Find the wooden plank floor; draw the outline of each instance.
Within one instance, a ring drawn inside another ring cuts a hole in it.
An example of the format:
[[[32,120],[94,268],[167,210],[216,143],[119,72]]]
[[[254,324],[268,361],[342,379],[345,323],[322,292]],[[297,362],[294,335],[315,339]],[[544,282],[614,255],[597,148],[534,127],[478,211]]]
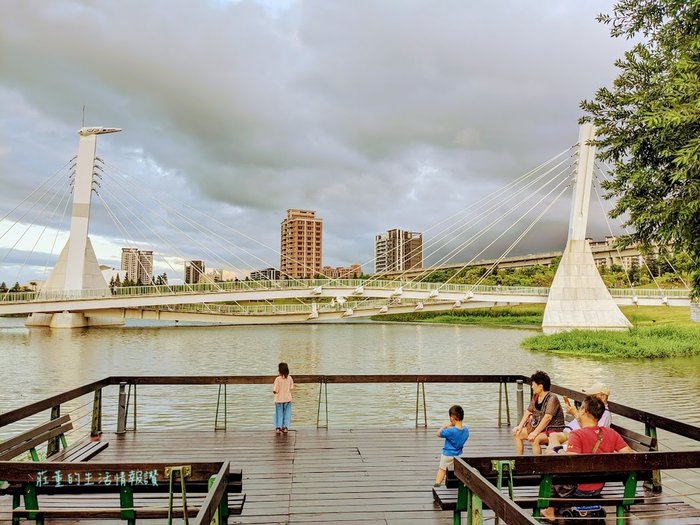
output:
[[[203,461],[230,460],[232,467],[244,470],[243,489],[247,496],[242,516],[232,516],[230,522],[248,524],[263,523],[406,524],[449,524],[453,513],[437,509],[433,502],[432,489],[442,443],[435,435],[435,429],[338,430],[300,429],[278,436],[271,430],[187,431],[136,432],[120,436],[109,434],[102,437],[111,443],[94,461],[162,461],[183,464],[190,460]],[[493,455],[513,453],[509,428],[471,428],[471,437],[465,449],[466,454]],[[680,521],[661,517],[650,508],[648,518],[638,523],[658,524],[673,523],[700,523],[700,518],[691,518],[697,521]],[[685,472],[686,479],[679,490],[700,492],[700,474]],[[7,520],[10,500],[0,498],[0,520]],[[663,495],[674,495],[674,488]]]

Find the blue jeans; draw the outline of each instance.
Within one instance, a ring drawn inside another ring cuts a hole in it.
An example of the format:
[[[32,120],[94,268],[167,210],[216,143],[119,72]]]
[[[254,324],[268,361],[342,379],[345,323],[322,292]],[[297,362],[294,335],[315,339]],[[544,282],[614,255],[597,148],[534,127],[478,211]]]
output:
[[[291,423],[292,403],[290,402],[285,402],[283,403],[275,403],[275,412],[274,423],[276,428],[289,428]]]

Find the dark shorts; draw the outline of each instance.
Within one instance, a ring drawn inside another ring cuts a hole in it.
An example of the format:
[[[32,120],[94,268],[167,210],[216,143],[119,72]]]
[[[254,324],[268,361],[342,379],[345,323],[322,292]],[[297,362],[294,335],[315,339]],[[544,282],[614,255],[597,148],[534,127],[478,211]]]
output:
[[[578,497],[583,498],[596,497],[600,495],[603,488],[591,491],[583,491],[579,490],[577,485],[552,485],[552,497],[567,498],[574,498]]]

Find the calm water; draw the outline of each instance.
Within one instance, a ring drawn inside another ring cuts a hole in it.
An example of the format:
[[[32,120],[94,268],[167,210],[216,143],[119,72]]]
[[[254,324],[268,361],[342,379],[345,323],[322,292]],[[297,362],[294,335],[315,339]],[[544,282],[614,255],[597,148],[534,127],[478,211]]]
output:
[[[547,370],[556,384],[578,389],[599,380],[613,385],[613,400],[696,425],[700,424],[700,361],[699,357],[657,361],[600,361],[535,353],[519,348],[520,341],[536,332],[530,330],[458,326],[359,323],[261,327],[141,326],[63,331],[23,327],[23,319],[0,318],[0,412],[12,409],[109,375],[198,375],[275,374],[278,361],[288,361],[292,374],[364,374],[387,373],[528,374],[537,369]],[[328,408],[331,427],[413,426],[415,418],[416,385],[328,385]],[[138,391],[138,425],[143,430],[162,424],[193,428],[212,427],[218,387],[140,387]],[[467,421],[472,424],[495,424],[498,401],[498,385],[430,385],[426,385],[429,425],[442,424],[449,406],[456,402],[464,405]],[[273,404],[270,386],[228,386],[228,425],[238,428],[268,427],[271,423]],[[316,424],[318,385],[298,385],[295,390],[293,425],[309,426]],[[84,433],[89,427],[90,397],[85,397],[63,406]],[[105,392],[105,427],[109,430],[116,412],[116,387]],[[515,410],[514,386],[510,391],[513,414]]]

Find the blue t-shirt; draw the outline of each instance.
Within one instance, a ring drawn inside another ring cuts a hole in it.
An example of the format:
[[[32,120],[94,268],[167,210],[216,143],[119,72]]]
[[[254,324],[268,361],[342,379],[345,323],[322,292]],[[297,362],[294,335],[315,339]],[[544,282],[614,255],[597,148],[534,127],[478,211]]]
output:
[[[445,442],[443,448],[442,455],[454,457],[459,455],[463,452],[463,448],[469,436],[469,429],[465,426],[461,429],[454,427],[449,427],[440,431],[440,437],[444,438]]]

